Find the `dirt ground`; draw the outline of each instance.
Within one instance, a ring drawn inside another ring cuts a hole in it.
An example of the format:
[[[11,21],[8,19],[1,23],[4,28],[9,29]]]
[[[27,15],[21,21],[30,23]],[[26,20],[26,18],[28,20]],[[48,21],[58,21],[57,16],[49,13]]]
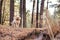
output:
[[[0,25],[0,40],[50,40],[50,38],[47,32],[44,32],[44,28],[43,29],[37,28],[19,28],[7,27],[4,25],[5,26]],[[60,33],[56,33],[55,35],[55,39],[58,40],[56,39],[60,40]],[[41,31],[42,29],[43,31]]]

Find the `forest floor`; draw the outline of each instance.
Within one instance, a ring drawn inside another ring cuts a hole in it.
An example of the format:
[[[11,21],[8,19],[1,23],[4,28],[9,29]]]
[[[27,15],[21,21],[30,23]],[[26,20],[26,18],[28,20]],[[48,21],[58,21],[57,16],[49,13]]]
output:
[[[41,28],[16,28],[6,26],[8,27],[5,26],[7,25],[2,26],[1,24],[0,26],[0,40],[50,40],[50,38],[47,32],[45,30],[45,32],[43,31],[47,28],[39,29]],[[60,34],[59,32],[57,36],[56,34],[56,38],[58,38],[60,40]]]

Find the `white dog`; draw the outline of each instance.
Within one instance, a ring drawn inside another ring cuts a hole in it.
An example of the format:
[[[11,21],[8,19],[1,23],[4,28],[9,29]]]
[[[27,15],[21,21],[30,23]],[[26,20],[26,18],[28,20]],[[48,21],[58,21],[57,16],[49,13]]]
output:
[[[21,18],[18,16],[14,18],[12,22],[12,26],[15,27],[19,27]]]

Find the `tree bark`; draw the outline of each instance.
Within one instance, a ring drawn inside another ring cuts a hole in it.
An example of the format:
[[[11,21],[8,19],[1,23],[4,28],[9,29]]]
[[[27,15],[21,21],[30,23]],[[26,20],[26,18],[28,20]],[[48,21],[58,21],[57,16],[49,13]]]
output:
[[[23,26],[22,22],[23,20],[23,0],[20,0],[20,16],[21,18],[20,22],[20,26]]]
[[[34,11],[35,4],[35,0],[33,0],[33,4],[32,13],[31,25],[32,27],[33,23],[33,19]]]
[[[44,1],[46,0],[41,0],[41,4],[40,11],[40,22],[39,26],[42,27],[43,21],[43,17],[44,5]]]
[[[25,29],[26,25],[26,0],[23,0],[23,26]]]
[[[13,21],[14,13],[14,0],[10,0],[10,26],[12,21]]]
[[[37,11],[36,16],[36,28],[38,28],[38,19],[39,7],[39,0],[37,0],[37,8],[36,13]]]
[[[0,0],[0,23],[1,25],[1,21],[2,9],[3,0]]]

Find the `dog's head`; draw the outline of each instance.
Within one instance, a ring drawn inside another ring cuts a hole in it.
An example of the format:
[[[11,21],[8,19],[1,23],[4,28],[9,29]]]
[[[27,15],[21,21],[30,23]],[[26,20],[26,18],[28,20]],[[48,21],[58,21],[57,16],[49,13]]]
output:
[[[21,20],[21,17],[20,16],[16,16],[15,15],[14,20],[19,21]]]
[[[21,18],[20,17],[16,17],[16,21],[20,21]]]

